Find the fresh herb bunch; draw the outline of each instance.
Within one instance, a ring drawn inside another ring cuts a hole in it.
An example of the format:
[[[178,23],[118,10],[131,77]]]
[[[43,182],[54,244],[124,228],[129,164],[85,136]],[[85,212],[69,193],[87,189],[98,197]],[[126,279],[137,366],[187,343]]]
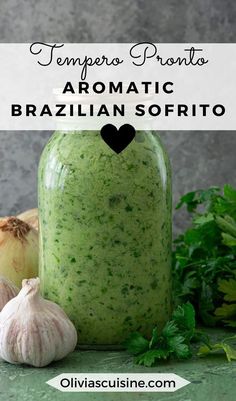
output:
[[[152,336],[150,340],[147,339],[137,332],[132,333],[124,343],[125,348],[132,354],[135,355],[135,362],[140,365],[144,365],[148,367],[152,366],[159,360],[165,360],[169,358],[182,359],[187,359],[192,356],[190,344],[197,332],[195,330],[195,312],[193,307],[189,302],[181,306],[178,306],[173,313],[171,319],[166,324],[160,334],[158,331],[158,327],[153,328]]]
[[[197,354],[200,357],[218,353],[224,354],[228,361],[236,360],[236,335],[224,338],[216,343],[211,343],[208,335],[205,333],[196,329],[195,312],[193,305],[189,302],[178,306],[174,311],[170,320],[165,325],[161,332],[158,331],[158,327],[153,328],[151,339],[146,338],[138,332],[132,333],[123,344],[129,353],[135,356],[135,363],[141,365],[148,367],[155,365],[159,362],[169,359],[180,360],[190,359],[193,353],[192,344],[198,342],[202,342]]]
[[[231,185],[225,185],[222,193],[219,187],[212,187],[207,190],[200,190],[188,193],[182,197],[176,208],[179,209],[185,204],[192,220],[191,226],[181,235],[174,241],[173,264],[174,288],[175,300],[176,305],[189,301],[194,305],[198,319],[208,326],[215,326],[218,322],[232,327],[236,327],[236,191]]]

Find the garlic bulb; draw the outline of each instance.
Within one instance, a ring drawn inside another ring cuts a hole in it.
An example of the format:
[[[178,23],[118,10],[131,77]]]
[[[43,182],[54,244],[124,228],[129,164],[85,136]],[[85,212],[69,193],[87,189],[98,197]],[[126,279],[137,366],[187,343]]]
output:
[[[37,230],[38,230],[38,209],[36,208],[28,210],[24,212],[23,212],[17,216],[19,219],[25,222]]]
[[[23,279],[33,277],[38,275],[38,232],[26,223],[15,217],[0,218],[0,274],[13,282],[16,286],[20,288]]]
[[[13,298],[18,294],[19,290],[14,284],[5,278],[1,276],[0,277],[0,312],[6,304]]]
[[[38,367],[43,367],[54,361],[62,359],[69,353],[73,351],[77,342],[77,335],[75,327],[60,307],[56,304],[41,297],[39,292],[40,282],[39,278],[23,280],[22,284],[22,288],[18,295],[7,303],[0,314],[0,357],[9,362],[15,364],[22,363]]]

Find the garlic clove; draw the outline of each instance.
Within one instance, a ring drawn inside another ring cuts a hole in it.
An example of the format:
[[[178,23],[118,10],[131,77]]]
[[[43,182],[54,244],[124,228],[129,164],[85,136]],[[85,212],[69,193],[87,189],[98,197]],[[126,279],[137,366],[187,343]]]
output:
[[[37,230],[38,230],[38,209],[36,208],[28,210],[27,210],[19,214],[17,217],[21,220],[25,222]]]
[[[22,363],[38,367],[42,367],[47,365],[53,361],[58,361],[74,350],[77,343],[77,333],[73,324],[62,309],[56,304],[41,297],[39,292],[40,288],[40,282],[39,278],[23,280],[22,284],[22,288],[18,295],[7,303],[0,314],[0,357],[5,360],[11,363]]]
[[[19,289],[9,280],[2,276],[0,276],[0,312],[6,304],[19,293]]]

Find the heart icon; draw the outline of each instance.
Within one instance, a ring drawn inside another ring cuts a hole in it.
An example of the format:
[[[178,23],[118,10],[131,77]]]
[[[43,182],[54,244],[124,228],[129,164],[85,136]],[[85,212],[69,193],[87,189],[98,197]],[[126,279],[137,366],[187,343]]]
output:
[[[121,152],[131,143],[135,136],[135,132],[136,132],[133,126],[129,124],[125,124],[120,127],[118,131],[114,125],[110,124],[105,124],[102,128],[100,132],[102,138],[109,147],[118,154],[119,153]]]

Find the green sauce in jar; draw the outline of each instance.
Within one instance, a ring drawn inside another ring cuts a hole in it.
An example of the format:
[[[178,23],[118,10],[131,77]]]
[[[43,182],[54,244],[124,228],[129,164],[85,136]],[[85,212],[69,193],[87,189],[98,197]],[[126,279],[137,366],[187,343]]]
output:
[[[154,325],[162,327],[169,317],[171,309],[171,186],[169,161],[157,134],[153,132],[137,132],[134,140],[122,153],[116,154],[105,143],[97,131],[82,131],[80,132],[56,132],[45,148],[41,158],[39,169],[40,254],[40,274],[43,295],[61,306],[75,324],[79,335],[79,344],[92,345],[116,345],[123,341],[129,333],[138,330],[149,336]]]

